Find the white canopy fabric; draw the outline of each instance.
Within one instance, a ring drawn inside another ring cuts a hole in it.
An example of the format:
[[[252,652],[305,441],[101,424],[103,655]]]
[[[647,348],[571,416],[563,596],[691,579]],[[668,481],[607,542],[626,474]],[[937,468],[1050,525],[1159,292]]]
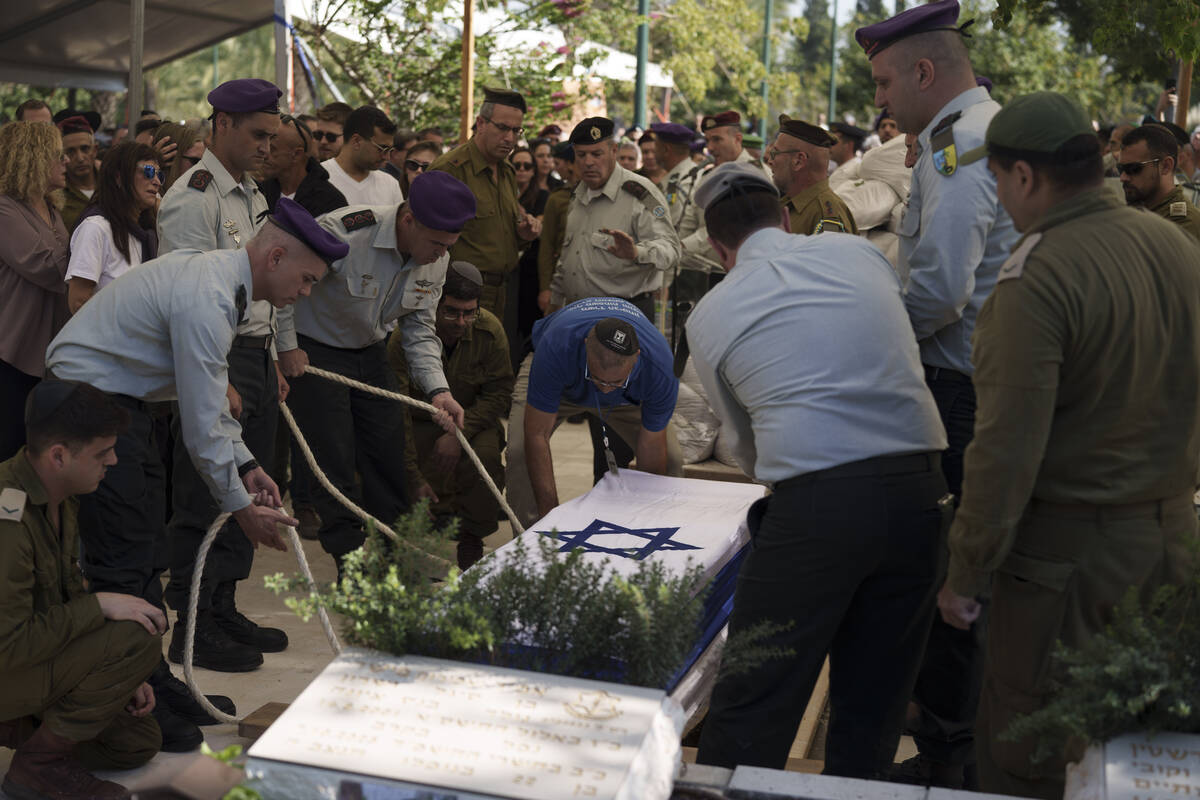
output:
[[[127,88],[130,62],[131,16],[129,0],[0,0],[0,81],[38,85],[121,91]],[[273,0],[145,0],[143,67],[150,69],[272,21],[274,10]]]

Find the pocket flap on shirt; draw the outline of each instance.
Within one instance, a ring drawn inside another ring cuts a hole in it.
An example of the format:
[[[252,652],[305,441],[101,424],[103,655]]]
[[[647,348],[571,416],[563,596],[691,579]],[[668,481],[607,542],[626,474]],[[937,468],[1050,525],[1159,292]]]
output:
[[[350,275],[346,277],[347,292],[352,296],[365,299],[374,299],[378,297],[380,290],[380,282],[368,276],[356,275]]]
[[[1076,568],[1076,563],[1049,561],[1043,559],[1014,552],[1010,552],[998,571],[1022,580],[1028,581],[1058,591],[1065,590],[1070,579]]]

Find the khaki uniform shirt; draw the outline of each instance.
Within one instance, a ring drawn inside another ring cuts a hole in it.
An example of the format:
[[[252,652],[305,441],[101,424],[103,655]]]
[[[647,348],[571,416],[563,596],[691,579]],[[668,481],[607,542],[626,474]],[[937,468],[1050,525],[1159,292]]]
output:
[[[30,697],[44,694],[43,675],[26,671],[55,657],[72,641],[103,626],[104,620],[97,597],[85,591],[77,561],[79,550],[76,498],[68,498],[60,507],[60,531],[50,523],[47,492],[22,449],[12,458],[0,464],[0,491],[4,492],[0,507],[0,720],[19,716],[8,708],[27,707]],[[37,685],[29,685],[35,676]]]
[[[466,184],[476,199],[476,217],[466,223],[457,242],[450,249],[451,260],[463,260],[475,265],[481,272],[504,275],[517,268],[522,243],[517,232],[517,225],[522,216],[514,169],[506,159],[494,166],[488,164],[473,138],[435,160],[430,169],[444,171]]]
[[[74,232],[80,216],[91,200],[86,194],[68,184],[64,190],[64,202],[61,212],[64,222],[69,232]]]
[[[681,255],[679,241],[666,209],[666,200],[652,182],[616,164],[611,176],[602,188],[594,191],[581,182],[574,190],[568,214],[562,254],[551,284],[551,304],[559,307],[586,297],[609,296],[627,299],[659,289],[662,283],[662,272],[675,268]],[[606,250],[613,242],[612,235],[600,233],[601,229],[621,230],[631,235],[638,251],[634,260],[625,260]]]
[[[482,307],[478,316],[448,354],[443,347],[442,363],[452,396],[464,409],[463,431],[468,440],[487,428],[502,428],[501,418],[510,411],[515,380],[506,336],[499,318]],[[388,344],[388,358],[401,386],[400,391],[422,401],[424,396],[412,388],[407,359],[398,332],[392,335]],[[420,484],[415,437],[406,434],[406,464],[413,481]],[[405,405],[406,425],[435,425],[428,416],[420,412],[414,417]]]
[[[1100,189],[1061,203],[1023,237],[1000,270],[997,285],[980,312],[972,341],[977,409],[974,439],[966,450],[963,498],[951,528],[949,586],[960,595],[975,596],[988,588],[991,574],[1009,557],[1019,522],[1032,499],[1064,504],[1119,505],[1158,501],[1194,491],[1200,458],[1200,320],[1195,307],[1200,294],[1200,247],[1176,226],[1129,208]]]
[[[1177,224],[1187,233],[1200,241],[1200,210],[1185,198],[1182,185],[1176,185],[1170,193],[1157,205],[1149,209],[1156,214]]]
[[[829,186],[828,178],[805,189],[793,196],[782,197],[781,203],[789,209],[791,233],[795,234],[808,235],[831,231],[835,232],[858,233],[852,214],[841,199]]]
[[[200,161],[178,178],[164,196],[157,217],[160,256],[181,249],[193,249],[207,252],[220,249],[240,249],[254,236],[261,224],[260,216],[268,210],[267,200],[249,173],[244,174],[241,182],[236,182],[212,151],[206,150]],[[274,333],[275,312],[267,300],[249,302],[245,320],[237,329],[238,335],[262,336]]]
[[[696,164],[689,158],[685,158],[669,171],[659,183],[666,198],[672,224],[680,236],[686,235],[690,230],[679,231],[684,221],[687,210],[690,206],[694,188],[704,167]]]
[[[710,169],[701,172],[697,177],[691,193],[693,199],[684,210],[682,219],[677,226],[682,248],[681,268],[705,272],[724,272],[717,256],[708,241],[703,209],[694,202],[695,194],[711,173]],[[744,148],[734,160],[735,163],[748,163],[762,171],[769,181],[772,177],[759,159],[754,159]]]
[[[542,230],[538,258],[539,291],[550,290],[555,268],[561,256],[563,241],[565,236],[567,216],[572,197],[572,189],[565,185],[550,193],[544,209]]]

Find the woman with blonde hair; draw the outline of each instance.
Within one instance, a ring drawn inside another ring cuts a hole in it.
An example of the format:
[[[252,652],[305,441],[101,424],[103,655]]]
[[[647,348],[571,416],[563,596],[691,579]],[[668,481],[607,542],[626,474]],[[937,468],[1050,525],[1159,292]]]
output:
[[[12,457],[24,443],[24,406],[27,393],[43,378],[46,347],[68,318],[64,275],[68,264],[69,235],[60,212],[66,180],[66,165],[59,131],[51,124],[19,121],[0,126],[0,243],[0,338],[0,461]]]
[[[176,123],[163,123],[155,130],[152,145],[163,154],[164,172],[165,174],[159,194],[164,196],[176,179],[197,164],[205,152],[205,146],[200,132],[193,127]],[[168,155],[164,145],[159,144],[165,138],[176,146],[174,151]]]

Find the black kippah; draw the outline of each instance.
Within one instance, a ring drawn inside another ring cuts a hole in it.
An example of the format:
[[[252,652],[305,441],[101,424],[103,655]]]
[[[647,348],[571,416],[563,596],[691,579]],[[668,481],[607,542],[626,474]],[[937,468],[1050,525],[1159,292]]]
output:
[[[640,348],[636,331],[630,323],[616,318],[607,318],[598,322],[595,328],[597,338],[602,345],[613,352],[623,356],[631,356],[637,353]]]

